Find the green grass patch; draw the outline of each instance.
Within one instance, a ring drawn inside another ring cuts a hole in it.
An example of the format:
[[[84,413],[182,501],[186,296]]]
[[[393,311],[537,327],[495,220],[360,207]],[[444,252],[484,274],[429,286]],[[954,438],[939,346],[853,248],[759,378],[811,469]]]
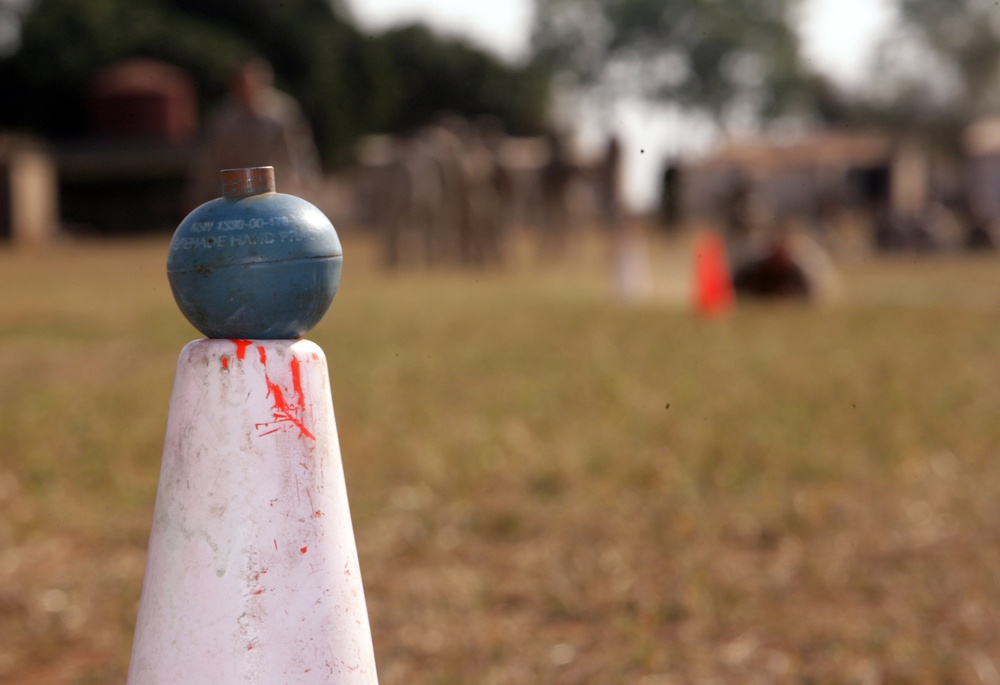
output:
[[[347,234],[344,284],[328,317],[308,336],[326,350],[382,685],[398,683],[570,683],[829,682],[972,683],[1000,668],[999,553],[1000,487],[997,324],[1000,319],[1000,269],[994,259],[958,257],[869,261],[842,273],[843,297],[824,306],[746,304],[722,320],[704,321],[667,297],[626,307],[614,298],[607,266],[596,256],[539,270],[521,264],[496,272],[382,272],[366,239]],[[0,531],[0,682],[123,683],[156,485],[172,375],[181,346],[198,336],[174,307],[164,275],[166,240],[64,245],[47,252],[0,251]],[[685,280],[686,244],[652,241],[657,281]]]

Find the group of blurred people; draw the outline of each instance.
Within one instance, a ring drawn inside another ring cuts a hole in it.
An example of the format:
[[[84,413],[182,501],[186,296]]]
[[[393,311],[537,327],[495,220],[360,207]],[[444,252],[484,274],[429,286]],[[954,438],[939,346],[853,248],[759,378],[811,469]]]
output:
[[[617,138],[611,138],[599,163],[582,164],[558,134],[532,139],[509,138],[498,119],[486,115],[473,120],[443,113],[428,124],[394,135],[369,136],[359,147],[356,187],[361,221],[381,233],[387,267],[416,263],[481,266],[498,265],[505,260],[512,225],[530,225],[536,235],[539,255],[554,260],[566,252],[574,226],[574,190],[584,181],[598,213],[610,226],[620,226],[621,210],[619,198],[621,147]],[[280,191],[311,198],[321,188],[322,176],[318,153],[307,121],[294,99],[274,88],[274,73],[266,60],[252,59],[240,65],[231,78],[226,99],[211,112],[189,174],[183,205],[188,210],[218,196],[220,169],[273,165]]]
[[[913,208],[895,206],[888,197],[849,201],[843,189],[829,188],[811,197],[801,212],[777,213],[767,211],[752,183],[737,177],[723,197],[719,221],[726,240],[735,290],[744,295],[764,297],[812,297],[829,292],[836,258],[844,257],[843,247],[847,231],[855,235],[855,254],[872,252],[883,253],[903,252],[938,253],[997,250],[994,222],[974,203],[967,190],[960,186],[951,194],[935,198],[928,198]]]
[[[430,123],[398,135],[368,137],[358,149],[357,201],[361,220],[381,233],[385,265],[391,268],[407,264],[487,266],[504,263],[512,225],[532,228],[540,258],[557,259],[565,253],[577,223],[574,213],[574,189],[588,188],[592,218],[607,228],[613,249],[619,290],[629,296],[643,291],[648,275],[642,245],[629,222],[624,221],[621,200],[622,143],[612,135],[597,161],[582,163],[558,134],[531,140],[509,138],[498,120],[487,116],[471,120],[444,114]],[[203,142],[193,164],[185,200],[188,209],[218,196],[220,169],[273,165],[281,191],[308,197],[317,191],[322,177],[317,151],[307,122],[295,100],[275,89],[270,64],[257,58],[242,64],[232,77],[227,99],[214,110],[205,128]],[[817,288],[816,259],[806,260],[798,243],[789,236],[771,232],[761,235],[752,224],[749,188],[737,187],[727,200],[724,224],[737,292],[762,295],[811,296]]]
[[[581,187],[607,225],[618,225],[620,217],[619,193],[621,149],[617,139],[610,138],[605,156],[596,164],[580,162],[559,134],[529,139],[508,137],[498,121],[490,116],[471,120],[452,115],[443,115],[425,125],[396,136],[379,135],[366,138],[358,148],[357,203],[362,221],[383,236],[385,263],[390,267],[418,263],[428,264],[497,265],[505,260],[514,226],[532,235],[540,258],[551,261],[564,255],[581,223],[578,208]]]
[[[385,264],[390,267],[414,264],[500,265],[505,260],[513,226],[532,231],[539,256],[549,260],[564,255],[577,227],[584,223],[608,227],[622,292],[641,290],[645,257],[633,223],[624,220],[621,199],[622,146],[612,135],[597,160],[581,161],[559,134],[530,139],[508,137],[498,119],[483,116],[474,120],[445,114],[424,125],[396,135],[369,136],[359,144],[355,180],[358,219],[381,234]],[[189,209],[218,196],[220,169],[273,165],[281,192],[311,197],[321,188],[322,171],[309,125],[295,100],[274,88],[272,67],[261,59],[247,60],[233,75],[226,100],[217,107],[206,124],[201,145],[192,166],[184,204]],[[831,281],[832,260],[822,244],[832,231],[841,204],[824,196],[817,198],[811,214],[795,231],[784,221],[763,220],[755,208],[754,187],[738,178],[717,205],[717,220],[726,240],[734,289],[740,294],[767,297],[814,297]],[[872,244],[879,249],[897,249],[907,236],[925,236],[918,246],[927,248],[937,244],[923,223],[917,225],[875,212]],[[971,208],[960,204],[951,215],[967,227],[966,245],[973,248],[994,247],[992,233]],[[666,220],[679,222],[678,173],[672,166],[664,178]],[[576,207],[582,195],[590,205],[588,216],[582,220]]]
[[[509,199],[513,190],[511,177],[498,161],[498,148],[503,138],[502,128],[496,120],[486,118],[473,122],[453,116],[442,116],[437,121],[397,136],[370,138],[361,152],[358,198],[363,220],[382,233],[385,263],[391,267],[418,261],[433,264],[452,262],[478,265],[497,264],[503,260],[504,235],[508,225]]]

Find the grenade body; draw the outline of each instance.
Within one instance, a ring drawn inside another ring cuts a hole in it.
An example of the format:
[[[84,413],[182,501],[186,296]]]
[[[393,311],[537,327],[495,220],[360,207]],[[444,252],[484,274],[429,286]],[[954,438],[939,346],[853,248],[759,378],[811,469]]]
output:
[[[316,325],[329,309],[339,285],[343,256],[342,247],[333,225],[319,209],[299,197],[273,192],[273,176],[268,190],[253,186],[232,191],[223,183],[224,196],[206,203],[192,211],[181,223],[173,236],[167,263],[168,280],[179,307],[187,319],[208,338],[277,339],[298,339]]]

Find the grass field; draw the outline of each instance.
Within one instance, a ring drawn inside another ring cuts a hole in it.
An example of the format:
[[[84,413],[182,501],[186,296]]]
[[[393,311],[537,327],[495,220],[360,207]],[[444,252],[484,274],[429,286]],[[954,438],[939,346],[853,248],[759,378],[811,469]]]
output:
[[[658,299],[625,307],[611,295],[611,275],[596,250],[556,269],[382,273],[366,240],[345,234],[346,262],[342,289],[327,319],[308,337],[326,350],[381,684],[513,684],[896,683],[1000,685],[1000,260],[990,257],[899,258],[861,262],[842,272],[840,298],[825,306],[749,305],[718,321],[692,317],[685,295],[689,254],[685,241],[652,245]],[[179,350],[197,335],[176,310],[164,274],[166,239],[65,245],[48,252],[0,252],[0,682],[42,685],[124,683],[156,487],[171,380]]]

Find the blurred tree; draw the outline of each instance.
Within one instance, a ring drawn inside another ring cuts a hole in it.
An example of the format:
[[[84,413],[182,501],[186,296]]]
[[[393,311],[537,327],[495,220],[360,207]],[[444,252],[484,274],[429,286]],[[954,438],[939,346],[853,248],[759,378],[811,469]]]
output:
[[[18,48],[22,18],[26,11],[29,0],[0,0],[0,56],[5,56],[14,52]]]
[[[83,99],[89,79],[99,69],[127,57],[146,56],[170,62],[190,71],[196,80],[203,108],[213,105],[223,94],[228,75],[240,60],[256,53],[273,63],[278,86],[298,99],[313,127],[319,148],[328,166],[346,160],[353,143],[362,133],[409,125],[428,113],[450,108],[464,114],[492,113],[514,130],[536,125],[547,98],[546,80],[539,70],[508,67],[469,47],[438,39],[424,29],[408,29],[377,38],[362,34],[327,0],[114,0],[37,0],[23,20],[18,50],[0,61],[0,79],[5,91],[0,101],[0,127],[24,129],[52,137],[72,138],[84,133]]]
[[[790,24],[790,10],[795,0],[559,0],[539,0],[533,42],[538,58],[558,71],[569,84],[611,99],[627,96],[668,101],[709,116],[722,125],[777,116],[802,99],[811,97],[810,80],[798,61],[798,39]]]
[[[997,112],[1000,107],[1000,8],[994,0],[955,0],[945,3],[935,0],[898,0],[899,20],[881,47],[872,88],[866,99],[872,117],[920,132],[934,141],[956,149],[963,129],[974,118]]]
[[[84,127],[83,97],[90,78],[97,70],[129,56],[142,55],[171,62],[192,72],[203,94],[213,97],[223,93],[228,69],[251,48],[237,36],[198,21],[161,5],[154,0],[89,0],[85,3],[72,0],[43,0],[26,16],[21,31],[19,50],[0,62],[0,83],[4,83],[4,97],[0,99],[0,125],[29,130],[49,136],[64,137],[79,135]]]
[[[534,64],[518,67],[510,67],[461,41],[440,39],[422,25],[413,25],[387,32],[381,40],[391,66],[393,93],[398,103],[388,124],[389,129],[398,130],[420,125],[443,111],[470,117],[485,114],[496,115],[512,133],[537,133],[545,128],[549,93],[547,71]],[[458,83],[467,85],[475,87],[456,87]]]

